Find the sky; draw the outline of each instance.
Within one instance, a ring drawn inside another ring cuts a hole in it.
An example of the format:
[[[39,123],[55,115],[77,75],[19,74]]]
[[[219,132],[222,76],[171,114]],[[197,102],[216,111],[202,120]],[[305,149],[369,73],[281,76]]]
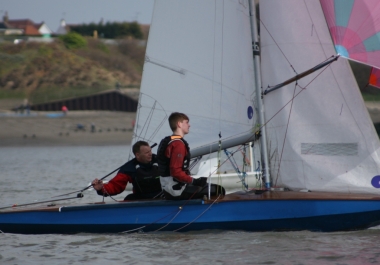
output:
[[[109,22],[137,21],[141,24],[150,24],[153,10],[154,0],[31,0],[0,0],[0,17],[2,22],[5,12],[8,12],[9,19],[30,19],[36,23],[45,22],[52,31],[56,32],[60,24],[61,19],[65,20],[67,24],[88,24],[92,22],[98,23],[103,19],[104,23]]]

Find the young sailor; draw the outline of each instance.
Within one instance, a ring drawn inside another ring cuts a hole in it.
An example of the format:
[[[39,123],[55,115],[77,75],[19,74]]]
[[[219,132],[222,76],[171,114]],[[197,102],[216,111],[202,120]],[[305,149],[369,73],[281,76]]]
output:
[[[158,148],[157,154],[161,185],[166,199],[172,199],[176,200],[185,199],[192,199],[203,198],[203,196],[208,194],[207,177],[194,178],[190,176],[189,166],[190,162],[190,149],[188,144],[183,137],[189,133],[190,125],[188,115],[174,111],[168,118],[170,127],[173,132],[173,135],[165,137],[161,142]],[[216,188],[219,188],[220,193],[225,193],[223,188],[213,184],[212,187],[212,193],[215,193]]]
[[[162,191],[160,183],[156,155],[152,154],[151,148],[147,142],[143,141],[138,141],[133,145],[132,150],[135,156],[135,157],[122,166],[115,177],[105,184],[100,180],[96,179],[92,181],[92,185],[99,195],[105,196],[116,195],[124,191],[128,183],[132,183],[133,187],[133,193],[126,196],[124,200],[147,199],[158,197]]]

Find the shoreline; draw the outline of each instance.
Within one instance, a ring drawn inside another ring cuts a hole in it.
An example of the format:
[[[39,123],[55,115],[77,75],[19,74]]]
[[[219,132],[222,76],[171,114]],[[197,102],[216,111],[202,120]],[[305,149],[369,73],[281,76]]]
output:
[[[59,112],[41,112],[31,111],[30,114],[23,113],[23,114],[8,111],[6,112],[0,112],[0,147],[29,146],[90,146],[119,145],[130,145],[132,138],[134,121],[137,113],[131,112],[101,111],[69,111],[66,116]]]
[[[51,111],[47,112],[39,111],[32,111],[28,114],[24,113],[22,114],[11,111],[0,111],[0,147],[47,146],[94,146],[117,145],[130,145],[132,140],[134,123],[136,116],[136,112],[100,111],[69,111],[66,116],[59,111]],[[374,124],[380,123],[380,102],[366,102],[368,112]]]

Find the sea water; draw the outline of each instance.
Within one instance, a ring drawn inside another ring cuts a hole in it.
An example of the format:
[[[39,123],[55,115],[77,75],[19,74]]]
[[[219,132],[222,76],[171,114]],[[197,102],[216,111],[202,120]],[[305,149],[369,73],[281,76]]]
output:
[[[64,235],[25,235],[0,233],[0,264],[140,264],[307,264],[380,264],[380,251],[377,246],[380,241],[380,229],[373,228],[366,230],[347,232],[322,233],[305,231],[293,232],[270,232],[212,231],[190,232],[185,233],[173,232],[123,234],[86,234]],[[0,206],[26,203],[72,192],[85,188],[95,178],[101,178],[119,167],[129,158],[129,146],[102,146],[76,147],[12,147],[0,148]],[[85,191],[83,199],[76,199],[72,202],[93,202],[103,200],[93,191]],[[114,197],[121,200],[125,193]]]

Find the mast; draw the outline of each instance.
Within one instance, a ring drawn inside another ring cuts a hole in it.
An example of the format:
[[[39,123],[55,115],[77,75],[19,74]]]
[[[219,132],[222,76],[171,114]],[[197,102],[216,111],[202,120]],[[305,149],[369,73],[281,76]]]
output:
[[[261,82],[260,59],[259,43],[258,39],[256,17],[256,12],[255,12],[253,0],[249,0],[250,17],[251,27],[252,40],[253,58],[254,67],[255,83],[255,89],[258,107],[258,115],[261,131],[261,137],[260,139],[261,143],[262,161],[263,171],[265,182],[266,188],[270,188],[270,178],[269,165],[266,136],[266,127],[264,126],[265,122],[264,113],[264,108],[262,99],[261,88]]]

